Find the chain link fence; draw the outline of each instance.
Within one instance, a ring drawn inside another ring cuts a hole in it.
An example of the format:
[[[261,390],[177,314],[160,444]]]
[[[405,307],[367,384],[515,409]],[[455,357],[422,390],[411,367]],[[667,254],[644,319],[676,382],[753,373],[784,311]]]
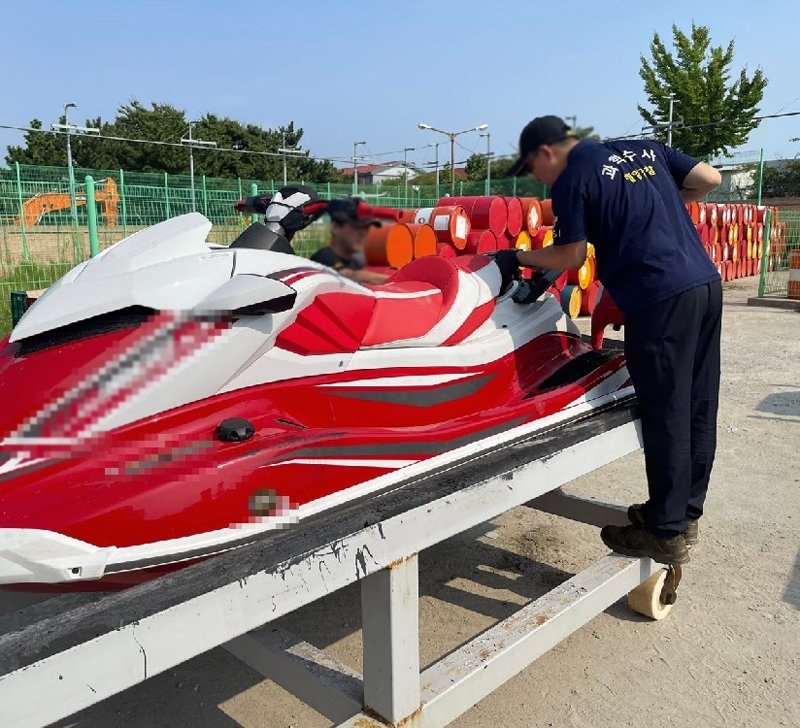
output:
[[[759,297],[774,297],[783,298],[787,296],[789,275],[789,258],[792,251],[800,248],[800,209],[780,209],[777,214],[773,212],[762,260],[761,278],[759,286]]]
[[[12,291],[31,291],[46,288],[72,267],[89,256],[89,245],[86,176],[93,177],[97,214],[98,248],[102,250],[126,236],[163,220],[195,210],[204,214],[214,224],[208,242],[229,245],[251,222],[251,216],[238,214],[233,207],[235,201],[253,194],[270,194],[283,186],[282,180],[263,180],[210,178],[196,174],[193,188],[190,176],[105,170],[74,168],[75,189],[71,195],[68,168],[16,165],[0,170],[0,336],[10,330],[12,317],[10,300]],[[393,182],[381,185],[358,185],[358,194],[371,204],[405,208],[431,207],[450,191],[450,184],[417,185]],[[546,188],[530,179],[501,179],[490,182],[491,194],[545,196]],[[297,235],[292,243],[299,255],[309,256],[327,242],[327,224],[319,221]],[[353,194],[353,184],[309,183],[325,200]],[[480,195],[486,192],[486,181],[457,181],[455,195]]]

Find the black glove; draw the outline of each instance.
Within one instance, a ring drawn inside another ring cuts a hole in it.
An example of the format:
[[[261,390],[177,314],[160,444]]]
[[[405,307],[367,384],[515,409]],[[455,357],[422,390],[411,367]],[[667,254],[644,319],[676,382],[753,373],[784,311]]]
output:
[[[501,295],[507,291],[513,281],[517,278],[520,266],[517,249],[505,249],[485,254],[492,258],[500,270],[502,281],[500,291]]]

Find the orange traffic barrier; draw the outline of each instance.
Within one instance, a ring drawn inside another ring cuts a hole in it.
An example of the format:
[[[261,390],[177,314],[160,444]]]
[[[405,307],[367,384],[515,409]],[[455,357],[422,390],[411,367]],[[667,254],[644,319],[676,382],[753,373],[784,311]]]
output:
[[[512,238],[516,238],[525,227],[523,216],[523,208],[519,198],[515,197],[504,197],[507,207],[507,220],[506,227],[507,231]]]
[[[399,211],[399,215],[398,222],[409,223],[415,223],[418,210],[414,209],[404,209]]]
[[[452,243],[456,248],[463,249],[471,227],[470,219],[463,207],[459,206],[434,207],[430,220],[438,242]]]
[[[464,253],[473,254],[480,254],[497,250],[497,237],[491,230],[472,230],[468,236],[463,251]]]
[[[383,225],[379,227],[371,226],[365,246],[365,253],[367,264],[371,266],[384,266],[399,268],[411,261],[414,253],[413,240],[413,235],[408,225],[403,223],[391,225]]]
[[[524,227],[529,234],[533,235],[539,227],[543,224],[542,219],[542,204],[539,198],[533,197],[531,198],[520,198],[523,215]]]
[[[423,257],[437,254],[437,239],[432,227],[429,225],[420,225],[411,223],[407,225],[413,236],[413,254],[415,259]]]

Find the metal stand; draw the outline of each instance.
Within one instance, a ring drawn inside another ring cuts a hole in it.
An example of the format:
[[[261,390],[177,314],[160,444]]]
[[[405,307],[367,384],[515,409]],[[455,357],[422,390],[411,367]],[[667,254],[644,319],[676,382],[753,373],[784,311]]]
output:
[[[381,725],[445,726],[576,629],[660,570],[652,561],[609,555],[534,601],[419,674],[418,552],[523,504],[594,525],[621,521],[621,509],[560,491],[561,485],[640,448],[640,428],[633,406],[621,406],[412,478],[395,488],[327,512],[288,530],[272,532],[256,543],[142,585],[0,635],[0,701],[5,726],[45,726],[219,645],[341,725],[362,728]],[[277,630],[247,633],[358,580],[362,587],[364,678],[300,639]],[[671,576],[667,591],[673,591],[677,581]]]

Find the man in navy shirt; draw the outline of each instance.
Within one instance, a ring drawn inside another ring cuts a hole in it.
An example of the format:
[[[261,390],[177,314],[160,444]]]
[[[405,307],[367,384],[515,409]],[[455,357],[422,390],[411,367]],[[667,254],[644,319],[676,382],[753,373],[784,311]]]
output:
[[[595,245],[598,276],[625,316],[625,355],[640,407],[649,496],[647,503],[630,506],[628,527],[606,526],[600,532],[605,545],[620,553],[678,565],[689,561],[688,546],[696,542],[716,446],[716,425],[720,370],[721,281],[702,246],[683,203],[699,200],[720,183],[720,174],[708,165],[654,141],[621,141],[602,143],[578,139],[560,117],[548,116],[533,119],[520,134],[520,156],[510,174],[530,173],[551,188],[554,223],[554,246],[534,251],[501,251],[496,258],[506,280],[520,265],[556,270],[580,268],[586,257],[587,239]]]

